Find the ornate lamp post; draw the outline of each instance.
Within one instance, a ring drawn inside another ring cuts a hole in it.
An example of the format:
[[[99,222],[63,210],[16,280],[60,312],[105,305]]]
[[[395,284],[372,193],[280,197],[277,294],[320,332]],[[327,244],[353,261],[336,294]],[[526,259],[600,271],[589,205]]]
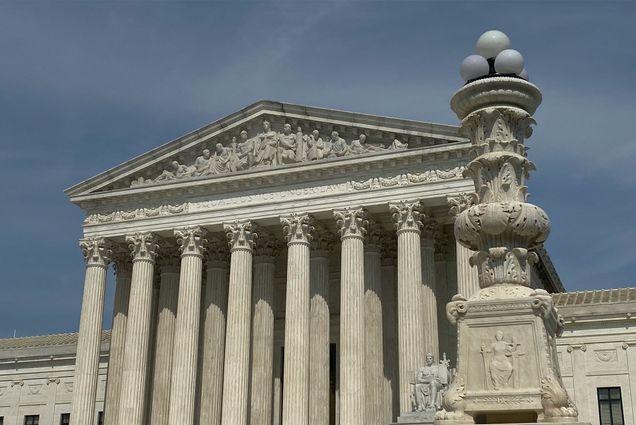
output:
[[[460,244],[475,251],[470,261],[478,269],[480,290],[467,299],[458,293],[447,306],[447,314],[450,321],[458,326],[458,350],[457,375],[443,399],[443,410],[436,414],[436,424],[461,423],[543,422],[576,422],[578,413],[562,385],[556,351],[556,337],[562,332],[562,322],[546,290],[530,288],[531,269],[538,256],[529,249],[546,240],[550,227],[548,216],[541,208],[527,202],[526,180],[535,166],[527,159],[524,141],[532,134],[533,114],[541,102],[541,93],[537,87],[528,82],[521,54],[511,49],[509,37],[498,31],[488,31],[477,42],[477,55],[470,56],[462,62],[461,74],[467,82],[452,98],[451,107],[461,121],[461,131],[471,140],[475,157],[468,166],[465,174],[474,180],[475,193],[455,204],[463,206],[455,221],[455,236]]]

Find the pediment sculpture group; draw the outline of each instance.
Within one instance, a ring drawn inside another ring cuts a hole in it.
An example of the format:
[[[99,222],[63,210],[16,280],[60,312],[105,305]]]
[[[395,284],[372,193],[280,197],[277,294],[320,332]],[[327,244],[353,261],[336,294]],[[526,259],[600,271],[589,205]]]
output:
[[[313,130],[311,134],[304,134],[299,126],[294,134],[290,124],[284,124],[282,133],[272,130],[270,121],[263,121],[262,131],[250,139],[246,130],[241,131],[238,141],[235,136],[228,147],[218,142],[212,152],[208,149],[204,149],[191,165],[180,164],[176,159],[171,162],[170,168],[163,171],[160,175],[153,179],[146,179],[140,178],[132,182],[131,187],[177,179],[229,173],[257,167],[266,167],[354,155],[389,150],[402,150],[407,148],[408,144],[396,139],[388,146],[366,143],[366,134],[360,134],[359,138],[349,143],[342,138],[337,131],[332,131],[328,138],[323,139],[318,130]]]

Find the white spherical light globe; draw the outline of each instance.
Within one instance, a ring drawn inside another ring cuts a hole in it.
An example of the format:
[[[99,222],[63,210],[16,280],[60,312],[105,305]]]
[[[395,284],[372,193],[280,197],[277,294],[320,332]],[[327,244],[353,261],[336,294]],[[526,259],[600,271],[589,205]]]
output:
[[[513,49],[507,49],[500,52],[496,57],[494,66],[497,73],[504,74],[513,74],[517,75],[523,71],[524,67],[524,60],[522,55],[517,51]]]
[[[495,57],[502,51],[510,48],[510,40],[506,34],[497,30],[491,30],[482,34],[478,39],[476,45],[476,52],[480,55],[487,59]]]
[[[460,71],[461,76],[464,81],[468,81],[489,74],[489,65],[487,61],[483,56],[477,55],[470,55],[463,60],[461,64]]]
[[[529,76],[527,71],[525,68],[517,75],[520,77],[526,80],[529,80]]]

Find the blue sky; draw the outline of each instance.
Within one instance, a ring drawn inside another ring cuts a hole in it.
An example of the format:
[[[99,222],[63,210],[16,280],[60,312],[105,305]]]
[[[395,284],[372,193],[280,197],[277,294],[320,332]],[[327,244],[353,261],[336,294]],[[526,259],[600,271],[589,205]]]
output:
[[[566,287],[570,290],[636,285],[636,227],[633,219],[636,203],[634,122],[636,118],[634,71],[636,64],[636,2],[590,1],[460,1],[204,2],[0,2],[0,182],[2,237],[0,248],[0,337],[49,333],[77,330],[85,268],[76,242],[81,235],[82,212],[67,200],[63,189],[262,98],[441,123],[458,124],[447,103],[461,83],[458,71],[461,60],[472,52],[476,38],[485,30],[496,28],[505,31],[525,57],[531,80],[541,88],[545,100],[535,116],[539,124],[529,142],[530,156],[539,168],[530,181],[531,200],[547,210],[554,225],[547,247]],[[112,275],[108,282],[107,318],[111,309],[113,290]]]

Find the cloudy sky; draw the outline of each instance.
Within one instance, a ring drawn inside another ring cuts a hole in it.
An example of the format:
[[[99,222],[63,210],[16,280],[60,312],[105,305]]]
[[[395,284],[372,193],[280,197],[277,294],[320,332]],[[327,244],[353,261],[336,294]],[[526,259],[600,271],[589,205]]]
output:
[[[475,39],[485,30],[496,28],[505,31],[525,57],[531,80],[542,89],[545,101],[535,116],[538,122],[529,154],[539,167],[530,182],[531,200],[546,209],[554,224],[547,247],[567,290],[636,286],[636,228],[635,126],[636,6],[635,2],[597,1],[473,1],[404,1],[188,2],[51,2],[0,2],[0,222],[4,224],[0,249],[0,337],[76,331],[81,303],[84,267],[77,244],[84,214],[63,195],[63,189],[260,99],[268,99],[449,124],[458,123],[447,103],[461,82],[457,69],[464,56],[472,53]],[[114,282],[109,277],[106,315],[110,315]]]

